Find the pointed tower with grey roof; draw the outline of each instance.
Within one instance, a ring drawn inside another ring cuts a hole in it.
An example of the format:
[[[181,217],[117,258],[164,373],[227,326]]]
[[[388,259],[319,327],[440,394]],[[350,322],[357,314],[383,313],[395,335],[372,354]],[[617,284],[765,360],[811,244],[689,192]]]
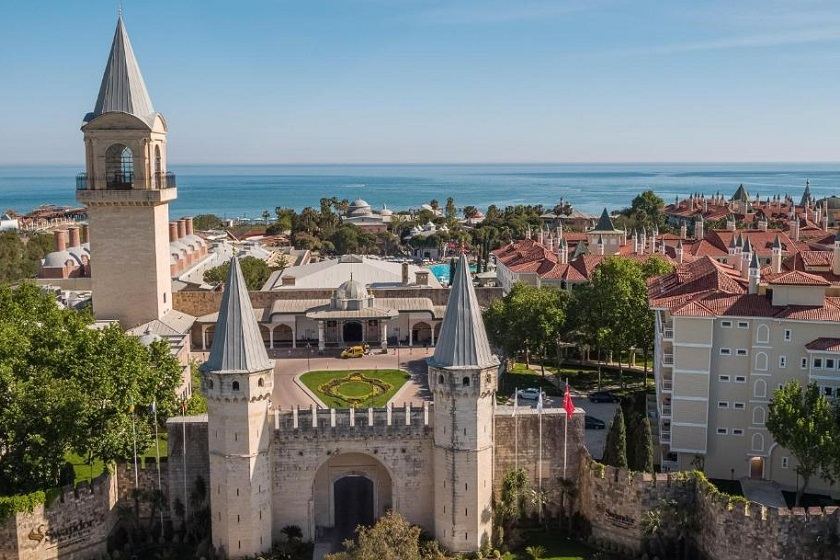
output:
[[[274,364],[267,354],[254,313],[238,259],[234,257],[231,261],[209,358],[202,367],[204,392],[207,396],[212,528],[213,546],[230,558],[252,556],[270,549],[272,541],[270,434],[270,412]]]
[[[490,350],[481,312],[473,286],[466,257],[462,254],[457,265],[438,342],[433,356],[428,360],[430,388],[434,399],[434,464],[435,536],[447,548],[454,552],[473,551],[490,542],[492,529],[493,405],[497,388],[499,360]]]
[[[626,234],[624,230],[616,228],[606,208],[604,208],[600,217],[594,229],[587,231],[587,242],[589,246],[597,248],[598,254],[605,255],[612,255],[618,253],[621,247],[626,241]]]
[[[154,109],[121,16],[118,21],[94,109],[85,116],[82,128],[84,136],[86,168],[76,179],[76,199],[86,206],[89,221],[93,312],[98,320],[118,320],[126,329],[161,318],[172,309],[168,224],[169,218],[168,204],[177,198],[174,175],[166,171],[166,121]],[[127,274],[119,263],[131,262],[132,274]]]

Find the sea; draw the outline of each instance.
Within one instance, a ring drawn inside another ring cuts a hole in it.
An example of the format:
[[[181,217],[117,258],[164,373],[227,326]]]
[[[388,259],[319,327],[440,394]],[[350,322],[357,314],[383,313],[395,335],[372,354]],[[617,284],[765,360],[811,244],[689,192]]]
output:
[[[264,210],[273,214],[276,207],[287,207],[299,210],[307,206],[318,207],[321,197],[363,198],[375,208],[411,209],[436,198],[442,206],[450,195],[459,208],[469,204],[485,210],[489,205],[541,204],[550,209],[563,198],[583,212],[598,213],[605,207],[613,211],[628,206],[635,195],[646,189],[652,189],[667,202],[694,192],[732,194],[739,184],[744,184],[751,196],[791,195],[798,200],[808,179],[815,197],[840,194],[840,163],[695,163],[588,164],[337,165],[174,165],[169,169],[177,174],[178,199],[170,205],[170,216],[180,216],[212,213],[227,218],[259,219]],[[75,177],[81,166],[0,166],[0,212],[10,208],[23,214],[42,204],[75,205]]]

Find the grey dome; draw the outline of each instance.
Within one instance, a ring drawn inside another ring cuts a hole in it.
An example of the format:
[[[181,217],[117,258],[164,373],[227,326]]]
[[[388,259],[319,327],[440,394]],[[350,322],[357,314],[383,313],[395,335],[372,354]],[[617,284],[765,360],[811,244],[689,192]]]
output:
[[[43,266],[46,267],[64,267],[68,261],[72,261],[75,264],[81,264],[79,259],[73,255],[68,251],[57,251],[49,253],[45,258]]]
[[[351,279],[341,284],[336,290],[334,294],[334,299],[339,300],[358,300],[367,299],[369,296],[368,292],[364,285]]]
[[[151,333],[151,331],[148,327],[146,330],[139,338],[140,343],[147,347],[153,343],[157,341],[162,340],[162,337],[157,334]]]
[[[364,200],[359,198],[350,203],[347,212],[348,216],[357,216],[368,215],[372,213],[370,204]]]

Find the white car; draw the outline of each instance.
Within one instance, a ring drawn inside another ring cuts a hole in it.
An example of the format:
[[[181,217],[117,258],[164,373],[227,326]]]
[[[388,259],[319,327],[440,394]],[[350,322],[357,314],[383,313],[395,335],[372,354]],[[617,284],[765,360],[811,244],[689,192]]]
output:
[[[529,400],[538,400],[541,393],[543,398],[545,401],[545,393],[538,388],[533,387],[517,390],[517,394],[520,399]]]

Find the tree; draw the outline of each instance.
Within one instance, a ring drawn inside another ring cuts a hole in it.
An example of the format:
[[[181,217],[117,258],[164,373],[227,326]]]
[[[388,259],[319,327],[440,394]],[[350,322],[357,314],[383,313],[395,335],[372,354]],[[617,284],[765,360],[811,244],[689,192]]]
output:
[[[22,237],[17,232],[5,232],[0,235],[0,282],[15,282],[25,279],[35,277],[39,269],[41,260],[50,252],[54,251],[52,236],[43,234],[37,234],[28,238]]]
[[[790,451],[797,460],[796,472],[803,478],[802,486],[798,488],[795,505],[798,506],[812,476],[824,468],[826,473],[830,472],[831,466],[830,458],[835,448],[835,425],[830,405],[815,383],[809,384],[804,390],[797,380],[792,380],[774,392],[770,405],[766,425],[776,442]]]
[[[457,209],[455,205],[453,197],[448,197],[446,201],[445,208],[445,217],[449,220],[454,220],[457,215]]]
[[[194,217],[193,222],[194,228],[199,231],[203,231],[217,229],[224,229],[224,222],[216,214],[200,214]]]
[[[399,513],[389,511],[371,527],[358,526],[356,542],[349,540],[344,542],[345,551],[325,556],[325,560],[421,560],[419,540],[421,529],[408,523]]]
[[[511,470],[504,475],[502,486],[498,501],[495,505],[494,510],[496,517],[496,525],[502,529],[503,534],[509,537],[513,526],[523,517],[525,510],[525,501],[528,495],[529,487],[528,476],[523,468]]]
[[[631,203],[629,214],[634,219],[636,227],[651,228],[655,227],[657,228],[664,227],[665,223],[665,216],[662,210],[664,206],[664,201],[651,190],[647,190],[636,196]]]
[[[58,482],[66,453],[72,450],[85,457],[113,461],[130,457],[133,449],[132,423],[140,450],[147,448],[151,442],[152,422],[151,403],[157,402],[159,419],[162,423],[176,408],[175,391],[181,380],[181,367],[164,341],[155,342],[148,348],[115,325],[100,329],[89,328],[93,321],[89,314],[58,308],[53,297],[26,283],[16,288],[0,287],[0,450],[0,494],[31,492],[52,487]]]
[[[634,444],[633,443],[632,461],[630,461],[630,467],[634,470],[651,473],[654,472],[654,463],[651,426],[649,419],[645,416],[632,432]]]
[[[477,216],[479,211],[476,206],[468,205],[463,208],[463,213],[465,218],[469,219],[473,218]]]
[[[454,258],[450,258],[449,265],[449,270],[450,286],[451,286],[453,281],[454,281],[456,273],[456,259]]]
[[[247,256],[240,259],[240,264],[247,288],[252,291],[259,291],[271,275],[272,270],[265,261],[251,256]],[[227,262],[219,266],[204,271],[203,280],[208,283],[217,285],[223,283],[227,278],[229,270],[229,263]]]
[[[603,460],[605,464],[620,468],[627,468],[628,464],[627,459],[627,453],[626,430],[622,409],[619,405],[616,410],[614,418],[607,435],[604,449]]]

